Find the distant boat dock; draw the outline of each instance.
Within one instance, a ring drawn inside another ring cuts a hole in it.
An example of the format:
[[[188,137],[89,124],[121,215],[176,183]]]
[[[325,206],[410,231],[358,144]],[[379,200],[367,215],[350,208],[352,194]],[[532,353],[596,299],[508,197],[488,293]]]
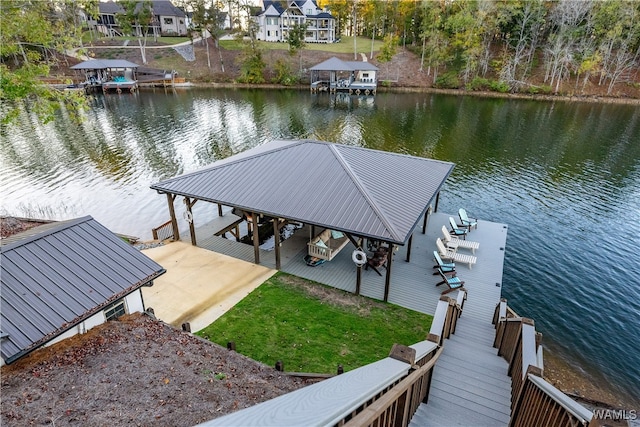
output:
[[[109,59],[92,59],[94,60],[85,61],[71,67],[71,69],[83,71],[85,80],[77,86],[81,88],[84,88],[86,92],[96,92],[101,91],[105,93],[112,91],[119,93],[126,91],[132,93],[138,90],[140,84],[153,83],[159,83],[165,86],[171,86],[175,83],[176,73],[172,70],[165,70],[146,68],[141,67],[137,64],[124,60],[117,59],[113,60]]]
[[[312,93],[324,92],[337,93],[345,93],[359,95],[375,95],[377,90],[377,80],[376,75],[378,68],[374,65],[368,62],[362,61],[345,61],[333,57],[311,68],[311,83],[310,88]]]

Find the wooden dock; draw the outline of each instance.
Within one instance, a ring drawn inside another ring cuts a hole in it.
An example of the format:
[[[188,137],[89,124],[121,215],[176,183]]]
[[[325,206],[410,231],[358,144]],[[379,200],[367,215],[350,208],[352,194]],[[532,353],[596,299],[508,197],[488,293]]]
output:
[[[507,374],[507,362],[497,355],[497,350],[492,346],[495,331],[491,323],[494,310],[501,297],[503,264],[508,229],[506,225],[480,220],[478,227],[469,233],[468,239],[481,243],[476,252],[477,264],[471,269],[465,265],[457,265],[458,276],[464,281],[468,296],[454,336],[444,342],[444,351],[436,365],[428,404],[422,404],[411,422],[413,426],[431,425],[492,426],[508,424],[510,415],[511,382]],[[392,275],[388,302],[428,314],[434,314],[443,286],[436,287],[439,277],[433,275],[433,252],[436,248],[435,241],[442,233],[442,225],[448,224],[449,214],[434,213],[430,216],[426,233],[419,229],[414,233],[410,260],[406,261],[408,247],[399,247],[392,264]],[[356,267],[350,258],[355,247],[350,243],[331,261],[316,267],[308,267],[304,261],[306,243],[311,235],[309,228],[304,228],[282,243],[282,271],[354,293],[356,284]],[[199,246],[253,262],[253,247],[220,237],[210,235],[197,237]],[[372,270],[362,271],[361,295],[382,300],[384,292],[384,277]],[[274,251],[260,251],[261,265],[275,268]]]

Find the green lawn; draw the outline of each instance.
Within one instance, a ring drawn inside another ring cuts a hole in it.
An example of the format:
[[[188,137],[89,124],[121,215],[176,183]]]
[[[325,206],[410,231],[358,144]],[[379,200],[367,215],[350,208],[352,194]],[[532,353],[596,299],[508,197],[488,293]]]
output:
[[[306,43],[304,50],[314,50],[338,53],[354,53],[354,43],[352,37],[342,39],[337,43]],[[369,54],[371,50],[371,40],[363,37],[356,37],[356,52]],[[266,50],[288,50],[289,46],[288,43],[267,42],[260,41],[258,43],[260,47]],[[241,50],[243,46],[242,42],[235,40],[220,40],[220,46],[229,50]],[[373,48],[374,52],[379,51],[384,42],[376,40]]]
[[[397,306],[360,297],[280,272],[259,287],[218,320],[196,334],[226,347],[228,341],[235,341],[237,351],[251,358],[272,366],[279,360],[283,361],[285,371],[324,373],[335,373],[339,363],[347,371],[386,357],[394,343],[409,345],[426,339],[433,317]]]

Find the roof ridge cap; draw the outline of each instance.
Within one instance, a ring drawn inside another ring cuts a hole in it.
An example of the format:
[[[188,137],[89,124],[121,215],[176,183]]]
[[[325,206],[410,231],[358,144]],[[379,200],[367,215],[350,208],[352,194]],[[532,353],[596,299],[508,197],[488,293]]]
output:
[[[331,151],[340,163],[347,174],[349,175],[361,194],[367,201],[375,213],[378,218],[396,241],[400,241],[401,239],[396,229],[388,222],[383,214],[383,211],[366,189],[366,187],[354,172],[342,156],[337,147],[340,144],[328,144]]]
[[[17,234],[25,233],[24,238],[20,238],[5,245],[0,245],[0,252],[4,253],[4,252],[9,251],[33,242],[40,239],[62,231],[76,225],[93,220],[92,216],[88,215],[86,216],[58,222],[55,226],[48,227],[45,230],[37,231],[37,227],[24,231]],[[29,231],[33,231],[33,234],[30,234]]]

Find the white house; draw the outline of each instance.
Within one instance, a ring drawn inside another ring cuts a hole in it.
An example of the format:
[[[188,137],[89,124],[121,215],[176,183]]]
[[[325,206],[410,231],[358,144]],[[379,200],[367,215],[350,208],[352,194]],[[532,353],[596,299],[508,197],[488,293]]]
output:
[[[165,272],[161,266],[111,232],[91,217],[46,224],[15,235],[0,241],[0,364],[11,363],[35,350],[88,330],[111,319],[115,319],[121,315],[145,310],[140,287],[152,285],[154,279]]]
[[[296,25],[306,24],[305,42],[312,43],[332,43],[336,41],[336,31],[335,18],[327,11],[319,8],[315,0],[289,0],[285,2],[266,0],[262,1],[262,10],[253,18],[257,28],[257,40],[276,42],[286,42],[289,30]]]

